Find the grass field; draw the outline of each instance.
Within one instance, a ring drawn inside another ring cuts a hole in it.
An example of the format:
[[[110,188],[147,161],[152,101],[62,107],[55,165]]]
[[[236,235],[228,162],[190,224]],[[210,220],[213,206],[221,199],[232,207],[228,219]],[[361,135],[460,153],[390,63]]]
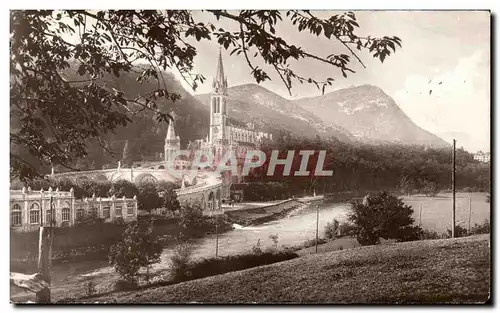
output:
[[[206,278],[170,286],[153,288],[129,292],[120,292],[100,297],[78,300],[74,302],[139,303],[185,303],[192,302],[215,303],[460,303],[481,303],[489,299],[490,285],[490,249],[489,234],[453,239],[430,240],[362,247],[309,255],[296,259],[271,265]]]
[[[451,229],[452,209],[452,195],[449,193],[442,193],[435,197],[414,196],[408,197],[402,197],[405,203],[412,206],[414,213],[415,224],[420,224],[423,228],[435,231],[438,233],[446,233],[447,229]],[[456,193],[456,225],[459,225],[467,229],[469,222],[469,212],[470,214],[470,222],[472,228],[475,223],[480,224],[486,219],[490,221],[490,203],[486,202],[487,193]],[[470,209],[469,206],[469,197],[470,199]]]

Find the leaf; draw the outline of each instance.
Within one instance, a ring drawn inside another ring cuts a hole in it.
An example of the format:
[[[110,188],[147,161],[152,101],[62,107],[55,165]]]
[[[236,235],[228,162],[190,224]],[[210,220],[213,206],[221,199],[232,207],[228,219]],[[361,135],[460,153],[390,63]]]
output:
[[[83,76],[86,72],[86,68],[84,64],[80,64],[77,71],[78,75]]]

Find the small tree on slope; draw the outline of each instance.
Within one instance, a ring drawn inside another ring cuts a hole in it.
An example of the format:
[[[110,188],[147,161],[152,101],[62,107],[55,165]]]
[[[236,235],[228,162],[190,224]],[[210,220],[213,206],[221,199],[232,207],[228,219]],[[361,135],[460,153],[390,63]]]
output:
[[[119,242],[111,247],[109,255],[110,263],[119,274],[123,278],[129,281],[136,281],[136,276],[141,268],[146,267],[149,280],[149,270],[151,265],[159,262],[161,253],[163,249],[160,239],[153,231],[153,225],[151,222],[147,223],[131,222],[123,234],[123,239]]]

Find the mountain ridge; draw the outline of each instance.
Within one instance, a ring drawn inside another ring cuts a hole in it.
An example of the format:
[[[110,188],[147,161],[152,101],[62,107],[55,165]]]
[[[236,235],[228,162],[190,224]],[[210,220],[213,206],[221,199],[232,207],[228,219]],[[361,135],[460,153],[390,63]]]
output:
[[[400,109],[396,102],[379,87],[374,85],[366,84],[336,90],[321,96],[300,98],[292,101],[320,118],[325,122],[339,125],[352,133],[355,137],[364,142],[389,142],[420,145],[435,147],[449,146],[443,139],[417,125]]]

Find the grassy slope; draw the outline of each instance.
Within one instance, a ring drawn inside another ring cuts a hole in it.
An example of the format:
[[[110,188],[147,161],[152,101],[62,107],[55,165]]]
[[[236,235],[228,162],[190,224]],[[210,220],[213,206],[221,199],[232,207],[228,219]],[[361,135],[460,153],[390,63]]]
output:
[[[432,240],[364,247],[310,255],[289,261],[238,272],[234,272],[170,286],[147,289],[139,291],[114,293],[107,296],[84,300],[89,301],[129,303],[189,302],[234,303],[303,303],[307,302],[322,303],[403,303],[412,302],[425,303],[482,302],[488,300],[490,287],[490,257],[489,234],[458,239]]]

